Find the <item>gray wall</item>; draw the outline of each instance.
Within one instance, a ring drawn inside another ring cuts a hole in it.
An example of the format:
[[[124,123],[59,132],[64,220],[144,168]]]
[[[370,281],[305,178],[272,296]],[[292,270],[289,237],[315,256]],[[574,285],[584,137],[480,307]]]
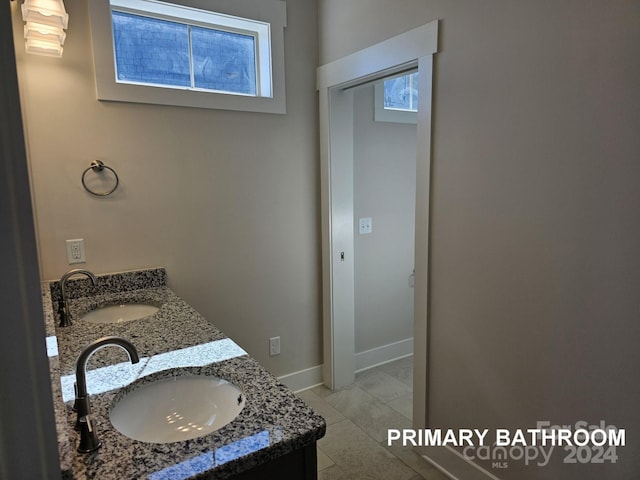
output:
[[[413,334],[413,289],[409,288],[408,278],[414,267],[416,140],[416,126],[411,124],[388,123],[374,121],[374,89],[372,85],[355,90],[354,96],[354,221],[356,230],[354,243],[355,255],[355,349],[357,353],[411,338]],[[373,217],[373,233],[362,235],[358,234],[358,221],[359,217]]]
[[[96,101],[87,2],[74,0],[65,2],[71,20],[62,60],[24,54],[21,17],[14,7],[14,33],[33,193],[42,279],[55,279],[71,267],[66,262],[65,239],[85,238],[88,269],[98,273],[166,265],[170,286],[277,376],[321,364],[319,188],[315,70],[317,63],[317,21],[315,0],[289,2],[285,39],[288,114],[276,115],[135,104],[100,102]],[[119,173],[122,186],[108,199],[93,198],[82,189],[79,177],[93,159],[101,159]],[[282,355],[268,357],[268,337],[281,336]]]
[[[0,402],[0,479],[60,478],[60,471],[47,355],[38,270],[35,233],[32,213],[28,174],[17,81],[9,4],[4,3],[0,8],[0,171],[0,262],[2,269],[0,284],[1,323],[0,328],[0,384],[3,388]]]
[[[640,434],[640,356],[639,287],[640,283],[640,88],[640,3],[636,0],[457,1],[433,0],[319,0],[320,61],[321,65],[435,19],[440,19],[440,52],[435,57],[430,296],[430,414],[433,427],[531,428],[540,419],[562,424],[605,421],[627,430],[628,445],[620,450],[617,464],[563,465],[563,453],[557,450],[551,467],[520,469],[516,461],[497,475],[505,479],[627,479],[640,477],[640,443],[633,438]]]

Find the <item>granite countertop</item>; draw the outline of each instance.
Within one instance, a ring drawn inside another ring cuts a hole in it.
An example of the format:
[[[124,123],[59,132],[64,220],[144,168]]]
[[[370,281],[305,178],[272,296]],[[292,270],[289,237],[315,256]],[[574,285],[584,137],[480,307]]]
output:
[[[77,276],[68,282],[69,307],[74,319],[71,327],[57,327],[57,307],[60,296],[58,282],[44,282],[42,290],[59,441],[59,450],[63,479],[184,479],[227,478],[311,444],[323,436],[326,428],[324,419],[313,410],[165,285],[166,274],[163,268],[98,276],[98,285],[94,288],[87,278]],[[241,388],[247,402],[237,418],[219,430],[200,438],[179,442],[159,444],[136,441],[116,431],[109,421],[110,409],[118,399],[130,391],[158,379],[191,374],[211,375],[226,379]],[[79,354],[92,341],[111,334],[125,338],[137,347],[140,363],[131,364],[125,350],[109,346],[94,353],[87,363],[87,383],[95,426],[102,443],[102,448],[88,454],[76,453],[80,435],[72,428],[77,415],[72,410],[74,397],[75,363]],[[94,324],[81,320],[82,315],[100,306],[133,302],[151,304],[161,307],[153,316],[124,323]]]

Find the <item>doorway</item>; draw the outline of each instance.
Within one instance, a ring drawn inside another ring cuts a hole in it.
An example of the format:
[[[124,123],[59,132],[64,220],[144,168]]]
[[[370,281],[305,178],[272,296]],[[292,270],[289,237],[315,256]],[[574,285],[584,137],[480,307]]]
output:
[[[417,118],[416,173],[414,324],[414,381],[413,420],[415,427],[427,426],[427,372],[429,208],[431,125],[432,55],[437,52],[438,21],[427,24],[322,66],[318,68],[318,86],[320,101],[321,183],[323,275],[323,336],[324,352],[323,381],[328,388],[336,389],[353,383],[355,375],[354,290],[354,170],[353,166],[354,136],[353,126],[354,102],[352,87],[417,67],[421,79],[419,87],[419,110]]]
[[[415,242],[416,116],[409,103],[400,105],[400,101],[415,98],[408,80],[414,76],[408,73],[354,88],[354,280],[355,302],[355,374],[410,355],[413,351],[413,278]]]

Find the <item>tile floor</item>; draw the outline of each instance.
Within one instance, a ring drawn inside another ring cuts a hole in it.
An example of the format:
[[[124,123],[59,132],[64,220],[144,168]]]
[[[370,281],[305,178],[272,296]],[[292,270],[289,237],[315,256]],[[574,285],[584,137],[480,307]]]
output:
[[[302,398],[327,420],[327,433],[318,443],[318,480],[448,480],[445,476],[411,449],[406,447],[386,445],[387,428],[411,428],[412,406],[412,358],[409,357],[357,374],[355,384],[334,392],[322,386],[298,393]]]

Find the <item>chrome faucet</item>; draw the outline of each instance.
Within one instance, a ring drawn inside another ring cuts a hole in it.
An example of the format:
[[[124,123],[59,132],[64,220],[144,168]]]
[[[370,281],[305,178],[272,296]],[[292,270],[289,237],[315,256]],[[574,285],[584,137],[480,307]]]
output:
[[[139,363],[139,357],[135,346],[130,342],[124,338],[113,336],[108,336],[96,340],[90,344],[82,351],[77,360],[76,365],[76,382],[75,386],[76,394],[74,409],[77,413],[77,418],[75,428],[81,432],[81,439],[78,451],[83,453],[87,453],[97,449],[101,446],[90,417],[91,412],[86,383],[86,365],[90,357],[98,350],[106,346],[113,345],[123,348],[127,353],[132,364]]]
[[[60,283],[62,302],[62,307],[60,310],[60,327],[64,327],[72,325],[72,319],[68,305],[68,299],[65,290],[65,286],[68,279],[72,276],[79,274],[86,275],[92,282],[93,286],[96,286],[97,280],[94,274],[88,270],[80,269],[74,269],[65,273],[60,279]]]

